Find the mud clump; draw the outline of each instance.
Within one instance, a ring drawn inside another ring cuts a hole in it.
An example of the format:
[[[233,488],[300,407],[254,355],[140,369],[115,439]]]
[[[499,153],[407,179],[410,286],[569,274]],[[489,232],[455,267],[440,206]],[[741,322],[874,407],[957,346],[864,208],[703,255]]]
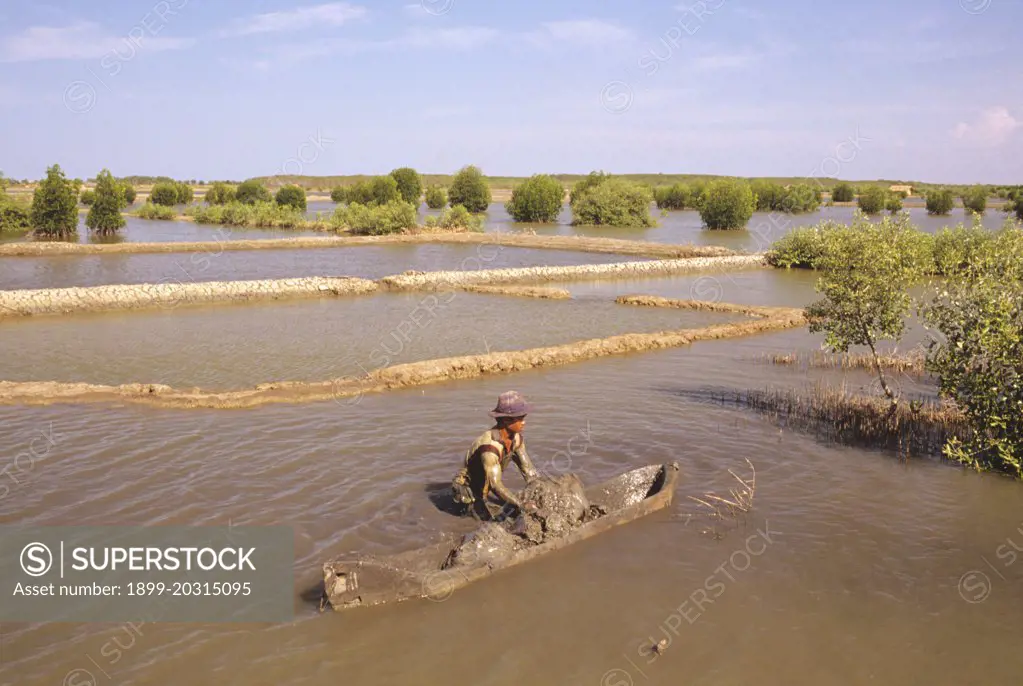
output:
[[[506,529],[502,524],[495,522],[486,522],[476,530],[464,536],[459,545],[453,549],[443,566],[444,569],[455,567],[484,565],[493,566],[503,563],[521,546],[521,540]]]
[[[530,482],[526,487],[522,495],[522,512],[512,528],[512,532],[523,537],[533,544],[538,544],[564,535],[584,520],[591,510],[581,481],[573,474],[566,474],[556,478],[540,477]]]

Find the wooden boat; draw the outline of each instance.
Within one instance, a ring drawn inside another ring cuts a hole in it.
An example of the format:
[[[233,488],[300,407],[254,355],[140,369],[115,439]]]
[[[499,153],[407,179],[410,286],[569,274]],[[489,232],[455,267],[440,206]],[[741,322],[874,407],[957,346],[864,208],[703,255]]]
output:
[[[459,543],[462,537],[447,533],[438,541],[422,548],[390,556],[334,560],[323,565],[324,588],[321,610],[328,605],[336,611],[418,598],[443,601],[459,588],[489,576],[499,570],[532,560],[667,507],[672,501],[679,470],[677,462],[638,468],[586,489],[587,499],[604,514],[577,526],[563,536],[535,545],[523,546],[498,563],[487,562],[444,568],[452,551]]]

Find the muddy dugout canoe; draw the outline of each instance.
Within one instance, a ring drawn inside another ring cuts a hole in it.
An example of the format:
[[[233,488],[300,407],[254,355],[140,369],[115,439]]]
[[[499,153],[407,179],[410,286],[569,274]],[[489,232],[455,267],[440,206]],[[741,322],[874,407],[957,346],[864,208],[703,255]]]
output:
[[[455,534],[443,534],[439,541],[418,549],[390,556],[338,559],[323,564],[324,585],[321,610],[329,606],[336,611],[420,598],[442,601],[458,589],[507,568],[532,560],[665,508],[671,504],[679,472],[679,465],[674,462],[635,469],[584,490],[589,501],[606,513],[580,525],[564,536],[536,545],[519,548],[498,565],[487,562],[444,568],[449,556],[462,537]]]

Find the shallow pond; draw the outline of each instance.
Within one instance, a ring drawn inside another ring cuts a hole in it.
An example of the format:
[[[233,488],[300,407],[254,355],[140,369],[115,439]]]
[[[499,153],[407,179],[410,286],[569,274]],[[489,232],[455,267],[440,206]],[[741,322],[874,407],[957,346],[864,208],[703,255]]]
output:
[[[0,503],[0,522],[7,524],[286,525],[295,528],[295,620],[279,625],[147,624],[115,663],[103,649],[125,629],[118,625],[4,624],[2,682],[61,684],[72,670],[102,671],[112,684],[223,684],[450,683],[455,672],[489,684],[755,684],[831,683],[856,684],[1011,684],[1023,670],[1018,638],[1023,628],[1023,562],[995,556],[1008,539],[1023,547],[1019,484],[925,459],[903,462],[880,452],[828,445],[748,412],[694,398],[694,390],[804,383],[801,375],[754,359],[765,351],[816,348],[819,339],[800,330],[607,359],[554,369],[365,396],[358,404],[281,405],[241,411],[174,411],[104,406],[0,407],[0,433],[10,455],[49,430],[54,444]],[[486,412],[507,388],[519,389],[536,404],[525,435],[540,468],[575,471],[589,484],[647,463],[677,460],[683,469],[674,507],[458,591],[444,602],[420,601],[323,616],[298,596],[318,581],[321,562],[350,551],[396,553],[455,523],[432,504],[430,494],[443,493],[466,447],[488,423]],[[757,467],[754,512],[743,520],[712,521],[686,496],[728,492],[731,469],[747,475],[746,457]],[[987,574],[989,598],[962,588],[959,581],[974,570]],[[667,637],[672,642],[663,656],[651,659],[649,645]],[[491,623],[500,641],[481,641],[479,622]],[[211,320],[207,333],[210,347],[217,344],[221,323]],[[55,370],[60,355],[45,354]],[[208,350],[182,365],[209,358]]]
[[[140,382],[209,389],[239,389],[270,381],[319,381],[364,373],[390,365],[426,359],[548,346],[624,333],[675,330],[744,319],[736,315],[616,305],[611,299],[549,300],[455,292],[384,294],[306,301],[189,307],[175,310],[93,314],[70,317],[27,318],[5,322],[0,343],[0,378],[7,380],[52,380],[115,384]]]
[[[377,278],[406,271],[469,270],[546,265],[570,265],[642,260],[631,256],[484,245],[406,244],[387,246],[367,246],[340,248],[227,251],[220,250],[177,253],[66,255],[31,257],[0,257],[0,289],[51,288],[139,283],[179,283],[228,280],[264,279],[309,276],[355,276]]]
[[[153,242],[223,241],[234,240],[248,240],[302,236],[325,236],[323,231],[283,229],[228,227],[198,224],[190,221],[179,221],[149,220],[136,217],[126,217],[126,226],[122,228],[116,236],[108,237],[92,235],[85,225],[85,213],[79,216],[79,230],[73,242],[85,244]],[[22,242],[30,239],[24,238],[0,240],[0,242]]]

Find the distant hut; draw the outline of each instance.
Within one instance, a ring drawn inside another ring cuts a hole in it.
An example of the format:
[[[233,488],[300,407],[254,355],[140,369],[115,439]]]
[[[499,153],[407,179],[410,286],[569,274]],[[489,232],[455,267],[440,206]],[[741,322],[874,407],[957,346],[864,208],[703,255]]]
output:
[[[900,185],[896,184],[889,187],[889,190],[893,192],[901,192],[905,193],[907,197],[912,195],[912,186],[908,185]]]

